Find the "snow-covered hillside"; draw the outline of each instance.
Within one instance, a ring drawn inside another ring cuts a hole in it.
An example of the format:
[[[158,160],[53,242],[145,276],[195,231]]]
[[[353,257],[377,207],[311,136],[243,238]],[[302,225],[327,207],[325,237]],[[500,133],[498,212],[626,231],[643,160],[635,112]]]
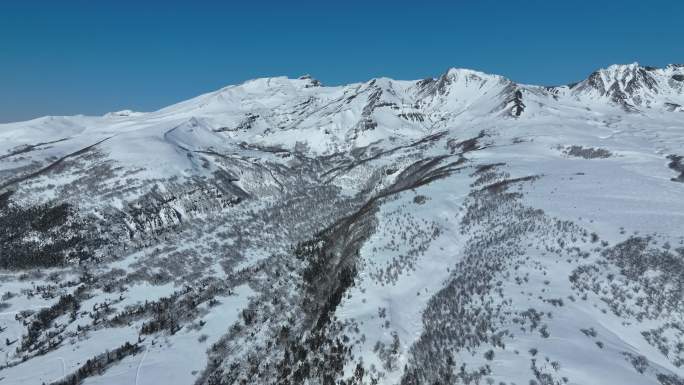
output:
[[[503,77],[465,69],[450,69],[439,77],[407,82],[384,78],[329,88],[311,77],[254,79],[152,112],[119,111],[100,116],[47,117],[0,126],[0,384],[525,384],[676,385],[684,382],[684,66],[644,67],[635,63],[604,68],[573,85],[550,87],[519,84]]]

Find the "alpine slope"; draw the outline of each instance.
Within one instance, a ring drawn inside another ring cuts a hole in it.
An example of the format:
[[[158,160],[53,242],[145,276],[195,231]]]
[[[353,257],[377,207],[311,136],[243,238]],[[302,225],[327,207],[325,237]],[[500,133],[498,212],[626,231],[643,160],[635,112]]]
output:
[[[262,78],[231,86],[152,112],[119,111],[100,116],[54,116],[0,125],[0,384],[182,384],[441,385],[453,384],[560,385],[565,384],[684,385],[684,64],[655,68],[634,63],[599,69],[578,83],[554,87],[520,84],[501,76],[456,67],[435,78],[411,81],[382,78],[341,86],[325,86],[311,76]]]

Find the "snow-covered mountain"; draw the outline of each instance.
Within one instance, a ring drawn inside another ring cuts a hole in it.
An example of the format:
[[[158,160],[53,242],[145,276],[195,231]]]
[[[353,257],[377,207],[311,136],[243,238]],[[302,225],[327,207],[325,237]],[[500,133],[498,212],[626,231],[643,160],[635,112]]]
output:
[[[596,98],[604,97],[615,103],[623,106],[628,110],[637,109],[641,107],[663,107],[669,110],[676,109],[681,109],[681,98],[684,81],[683,69],[682,65],[670,65],[663,69],[651,67],[640,67],[637,62],[629,65],[613,65],[606,69],[602,69],[591,74],[589,78],[571,87],[571,92],[579,96],[584,94]]]
[[[684,384],[684,66],[644,67],[635,63],[598,70],[576,84],[553,87],[519,84],[507,78],[466,69],[451,69],[436,78],[408,81],[383,78],[331,88],[310,77],[254,79],[152,112],[119,111],[100,116],[47,117],[0,126],[0,355],[0,383],[15,384],[482,384]]]

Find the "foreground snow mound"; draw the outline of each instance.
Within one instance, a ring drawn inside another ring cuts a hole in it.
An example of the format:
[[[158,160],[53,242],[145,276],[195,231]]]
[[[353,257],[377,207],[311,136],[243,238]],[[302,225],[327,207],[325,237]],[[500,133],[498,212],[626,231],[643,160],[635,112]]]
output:
[[[684,384],[684,161],[684,66],[646,67],[634,64],[602,68],[577,84],[555,87],[523,85],[503,77],[454,68],[435,78],[412,81],[377,78],[364,83],[327,87],[311,77],[255,79],[152,112],[121,111],[100,116],[50,117],[0,126],[0,382],[10,384],[457,384]]]

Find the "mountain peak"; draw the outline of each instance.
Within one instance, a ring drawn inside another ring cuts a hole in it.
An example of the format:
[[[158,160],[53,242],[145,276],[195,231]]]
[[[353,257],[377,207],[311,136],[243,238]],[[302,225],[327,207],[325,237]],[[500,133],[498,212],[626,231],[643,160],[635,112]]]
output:
[[[625,64],[613,64],[604,69],[599,69],[599,71],[617,72],[624,71],[633,71],[642,67],[641,66],[638,62],[634,62]]]
[[[309,83],[305,85],[306,88],[313,87],[318,87],[322,86],[322,83],[317,79],[308,74],[306,74],[301,76],[297,79],[300,80],[306,81]]]
[[[674,103],[672,98],[681,99],[682,91],[682,86],[677,84],[680,77],[679,71],[680,67],[671,65],[663,69],[649,66],[642,66],[637,62],[627,64],[617,64],[595,71],[585,80],[570,86],[573,94],[578,97],[587,97],[596,99],[607,98],[610,102],[621,106],[628,111],[634,110],[640,107],[650,107],[654,105]]]
[[[460,78],[464,78],[477,79],[475,78],[484,79],[509,80],[504,77],[500,75],[495,74],[491,74],[476,70],[465,68],[450,67],[441,77],[446,77],[456,79]]]

